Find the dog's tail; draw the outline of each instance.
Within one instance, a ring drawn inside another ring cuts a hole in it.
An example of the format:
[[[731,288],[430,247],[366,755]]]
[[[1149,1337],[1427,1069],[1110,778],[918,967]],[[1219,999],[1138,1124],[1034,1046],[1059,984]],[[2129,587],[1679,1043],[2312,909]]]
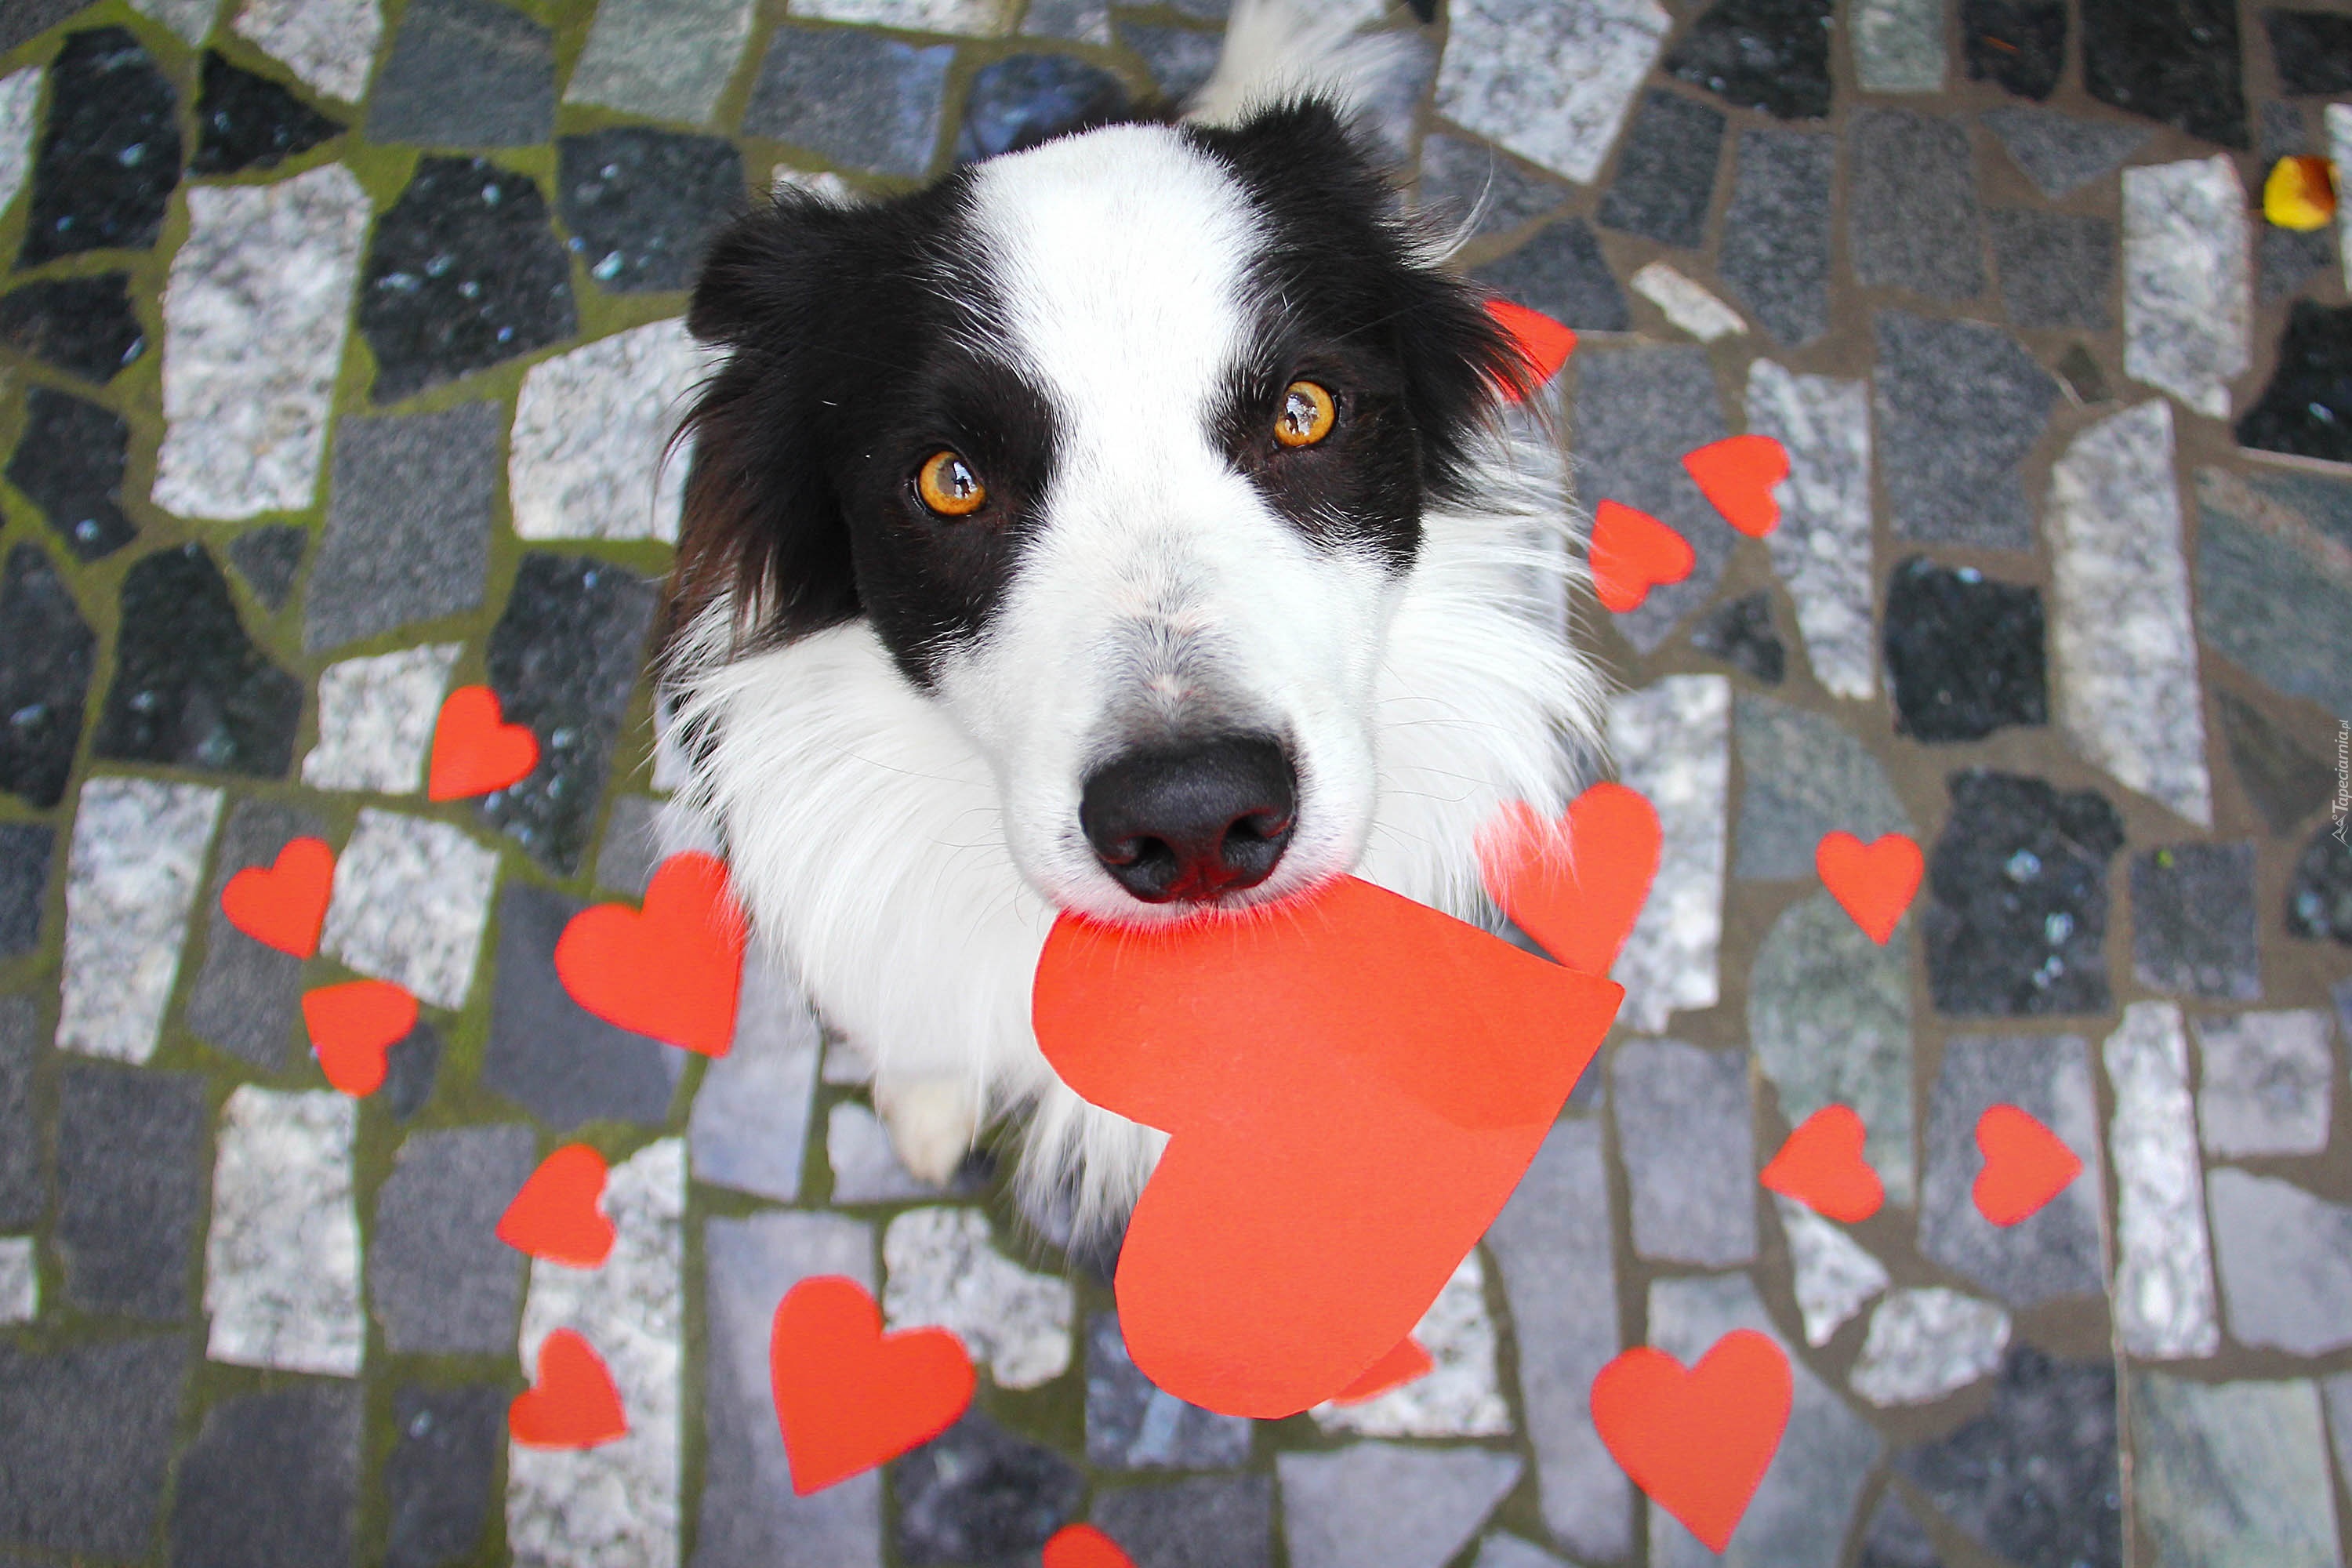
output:
[[[1381,7],[1356,0],[1234,0],[1221,58],[1213,74],[1191,100],[1183,118],[1193,124],[1234,125],[1256,110],[1311,95],[1332,100],[1344,115],[1352,116],[1366,108],[1381,85],[1407,63],[1408,40],[1395,33],[1363,35],[1357,29]]]

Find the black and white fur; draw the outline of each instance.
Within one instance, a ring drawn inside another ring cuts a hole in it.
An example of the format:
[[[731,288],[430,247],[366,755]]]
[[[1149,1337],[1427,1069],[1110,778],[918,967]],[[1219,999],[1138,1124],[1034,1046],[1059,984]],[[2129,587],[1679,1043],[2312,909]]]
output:
[[[758,938],[790,964],[823,1016],[872,1059],[877,1104],[910,1170],[943,1181],[991,1119],[1029,1107],[1022,1176],[1032,1191],[1076,1192],[1082,1226],[1131,1203],[1165,1140],[1072,1096],[1044,1062],[1030,1027],[1031,984],[1043,941],[1059,910],[1140,925],[1248,909],[1349,872],[1468,919],[1483,914],[1474,841],[1506,800],[1557,814],[1598,742],[1599,680],[1564,635],[1573,543],[1558,456],[1538,420],[1504,413],[1497,389],[1523,374],[1473,290],[1441,268],[1447,247],[1404,214],[1344,119],[1383,62],[1381,38],[1349,38],[1299,0],[1240,0],[1218,72],[1181,120],[1112,122],[961,169],[914,195],[850,206],[789,191],[719,238],[693,299],[691,330],[725,355],[688,423],[696,448],[664,662],[665,695],[693,764],[677,810],[721,841]],[[1242,731],[1279,736],[1296,775],[1296,826],[1264,883],[1202,905],[1141,901],[1106,872],[1077,819],[1083,781],[1134,749]],[[963,452],[991,489],[982,514],[948,522],[919,505],[911,476],[940,447]],[[1284,387],[1306,375],[1339,395],[1339,423],[1322,445],[1291,450],[1271,439]]]

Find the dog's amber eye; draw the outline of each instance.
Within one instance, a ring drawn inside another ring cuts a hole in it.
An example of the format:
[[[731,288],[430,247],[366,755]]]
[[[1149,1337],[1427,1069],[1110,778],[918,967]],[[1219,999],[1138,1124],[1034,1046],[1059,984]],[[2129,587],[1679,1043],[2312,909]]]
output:
[[[942,449],[929,458],[918,473],[918,490],[924,504],[935,514],[953,518],[966,517],[980,510],[987,499],[987,492],[975,472],[956,451]]]
[[[1303,380],[1291,383],[1286,391],[1283,408],[1276,422],[1275,437],[1285,447],[1297,447],[1313,445],[1326,438],[1334,426],[1337,406],[1331,394],[1319,384]]]

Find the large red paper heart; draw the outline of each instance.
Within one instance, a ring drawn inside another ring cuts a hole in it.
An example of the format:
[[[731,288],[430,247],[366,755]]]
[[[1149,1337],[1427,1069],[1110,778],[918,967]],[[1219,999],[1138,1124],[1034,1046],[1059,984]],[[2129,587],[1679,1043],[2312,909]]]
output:
[[[1130,1220],[1115,1282],[1125,1341],[1136,1364],[1161,1390],[1220,1413],[1278,1419],[1341,1392],[1409,1334],[1518,1182],[1615,1015],[1622,988],[1549,963],[1443,914],[1352,878],[1301,900],[1225,918],[1138,931],[1061,916],[1047,939],[1036,976],[1032,1014],[1039,1044],[1065,1084],[1093,1103],[1173,1135]]]
[[[1992,1225],[2006,1227],[2021,1222],[2048,1204],[2083,1172],[2083,1162],[2053,1131],[2033,1116],[2014,1105],[1998,1104],[1986,1109],[1977,1123],[1974,1136],[1986,1163],[1973,1184],[1972,1197],[1979,1212]]]
[[[545,1338],[540,1351],[536,1385],[515,1396],[509,1406],[509,1432],[514,1441],[526,1447],[552,1449],[586,1449],[624,1437],[630,1431],[621,1396],[603,1359],[582,1335],[570,1329],[555,1329]]]
[[[1136,1568],[1131,1558],[1106,1533],[1090,1524],[1073,1524],[1059,1530],[1046,1543],[1042,1552],[1041,1568]]]
[[[501,704],[494,690],[486,685],[457,688],[445,700],[435,727],[428,775],[428,799],[442,802],[486,795],[520,781],[537,768],[540,753],[538,739],[529,727],[503,722]]]
[[[710,1058],[725,1057],[730,1049],[746,937],[745,923],[731,896],[724,866],[709,854],[692,851],[666,859],[650,879],[641,911],[618,903],[594,906],[572,918],[555,947],[554,965],[564,988],[583,1008],[621,1027],[656,1037]]]
[[[609,1171],[602,1155],[590,1145],[575,1143],[556,1150],[547,1157],[516,1194],[495,1227],[497,1237],[528,1255],[584,1269],[602,1267],[615,1242],[615,1226],[601,1207]]]
[[[332,1087],[354,1098],[364,1098],[380,1089],[387,1073],[387,1051],[415,1027],[419,1011],[417,1000],[400,985],[379,980],[361,980],[318,988],[305,994],[300,1002],[306,1027],[323,1073]]]
[[[1343,1406],[1361,1405],[1428,1374],[1433,1368],[1433,1359],[1415,1337],[1409,1336],[1331,1398],[1333,1404]]]
[[[1769,1338],[1749,1330],[1734,1330],[1722,1338],[1690,1369],[1662,1351],[1643,1345],[1624,1352],[1601,1370],[1591,1387],[1591,1408],[1595,1426],[1613,1457],[1637,1486],[1712,1550],[1723,1552],[1777,1452],[1792,1405],[1792,1378],[1786,1356]]]
[[[1802,1203],[1829,1218],[1850,1224],[1869,1218],[1884,1205],[1883,1182],[1864,1157],[1867,1129],[1853,1108],[1836,1103],[1821,1109],[1796,1128],[1759,1176],[1762,1186]]]
[[[1487,312],[1507,331],[1529,370],[1529,380],[1538,386],[1549,382],[1571,355],[1577,344],[1577,334],[1570,328],[1544,313],[1496,298],[1486,302]]]
[[[226,884],[221,898],[222,912],[234,929],[271,948],[305,961],[316,954],[330,900],[335,858],[328,844],[315,837],[304,837],[289,840],[269,868],[252,867],[236,872]]]
[[[880,1310],[866,1288],[845,1277],[824,1276],[803,1279],[782,1299],[773,1319],[771,1342],[772,1390],[795,1492],[805,1496],[897,1457],[931,1439],[954,1423],[969,1405],[977,1384],[973,1365],[961,1340],[944,1328],[921,1328],[884,1335]]]
[[[1853,834],[1835,830],[1822,838],[1816,849],[1816,869],[1826,888],[1863,931],[1883,946],[1889,939],[1915,897],[1924,874],[1924,856],[1917,843],[1906,835],[1890,833],[1865,847]]]
[[[1599,502],[1587,557],[1596,593],[1606,608],[1622,615],[1639,607],[1652,588],[1682,582],[1691,574],[1696,560],[1694,549],[1679,532],[1649,514],[1607,499]]]
[[[1791,465],[1780,442],[1769,437],[1749,434],[1732,437],[1693,450],[1683,458],[1683,464],[1694,481],[1731,527],[1747,536],[1759,538],[1774,531],[1780,520],[1780,507],[1772,490],[1789,477]]]
[[[1655,810],[1640,793],[1605,781],[1585,789],[1558,825],[1544,824],[1525,803],[1512,802],[1479,841],[1481,874],[1488,893],[1517,925],[1566,967],[1587,974],[1606,975],[1638,919],[1660,863],[1662,834]]]

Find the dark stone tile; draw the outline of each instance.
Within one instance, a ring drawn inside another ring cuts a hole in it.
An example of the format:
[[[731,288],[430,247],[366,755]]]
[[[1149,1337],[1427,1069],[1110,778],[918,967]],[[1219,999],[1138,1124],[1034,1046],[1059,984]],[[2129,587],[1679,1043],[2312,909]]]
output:
[[[237,931],[222,913],[220,899],[231,877],[248,868],[272,866],[287,843],[297,837],[326,837],[326,824],[312,812],[251,799],[237,803],[222,832],[203,910],[206,933],[204,956],[186,1005],[185,1023],[195,1037],[268,1073],[282,1071],[289,1064],[301,984],[302,960],[269,947]]]
[[[62,579],[39,547],[22,542],[9,551],[0,582],[0,786],[42,809],[57,805],[62,795],[82,731],[83,710],[94,661],[96,638]]]
[[[2238,777],[2273,837],[2285,837],[2333,798],[2336,782],[2333,768],[2305,749],[2290,731],[2274,723],[2257,709],[2225,691],[2212,693],[2221,730]]]
[[[1622,332],[1630,330],[1630,314],[1622,293],[1589,225],[1582,218],[1570,217],[1541,229],[1512,253],[1475,269],[1474,279],[1507,299],[1541,311],[1580,331]]]
[[[14,0],[0,8],[0,52],[7,52],[87,8],[87,0]]]
[[[1475,210],[1478,218],[1468,237],[1477,238],[1514,229],[1563,207],[1575,195],[1573,188],[1517,162],[1496,147],[1466,138],[1433,131],[1424,135],[1421,150],[1419,203],[1449,226],[1465,222]]]
[[[2114,1368],[2107,1362],[2059,1363],[2029,1345],[2016,1345],[2005,1358],[1989,1411],[1944,1437],[1898,1456],[1895,1467],[1966,1533],[2014,1563],[2086,1568],[2119,1568],[2123,1561]]]
[[[0,996],[0,1228],[21,1231],[37,1224],[46,1206],[41,1158],[41,1137],[35,1101],[34,1075],[41,1047],[37,1032],[38,1017],[31,996]],[[4,875],[10,851],[6,839],[0,837],[0,875]]]
[[[884,174],[918,175],[929,169],[940,135],[947,71],[955,53],[951,46],[918,47],[849,28],[813,29],[783,25],[775,29],[740,126],[743,134],[803,146],[831,161]]]
[[[524,1256],[493,1234],[499,1218],[537,1164],[536,1142],[530,1127],[517,1123],[412,1133],[400,1147],[394,1169],[378,1192],[371,1231],[368,1279],[372,1312],[383,1330],[386,1348],[396,1353],[498,1354],[513,1344],[523,1285]]]
[[[2135,854],[2130,868],[2135,973],[2138,983],[2156,990],[2210,999],[2255,1000],[2262,996],[2254,846],[2251,841],[2232,844],[2186,844]]]
[[[378,218],[364,268],[357,321],[379,364],[373,396],[379,402],[393,401],[570,337],[578,324],[565,252],[549,226],[546,203],[531,178],[479,159],[427,157],[394,205]]]
[[[228,558],[257,598],[273,613],[283,608],[290,594],[310,539],[310,529],[298,524],[270,524],[253,528],[239,535],[228,545]]]
[[[495,495],[502,476],[505,415],[499,404],[473,403],[436,414],[409,416],[345,418],[337,423],[324,536],[305,594],[304,649],[317,654],[411,624],[476,608],[483,603]]]
[[[389,1510],[386,1568],[437,1568],[470,1556],[479,1543],[489,1512],[492,1487],[510,1393],[501,1385],[469,1384],[453,1388],[400,1387],[394,1394],[394,1447],[385,1467],[383,1486]]]
[[[1119,17],[1115,26],[1116,37],[1142,58],[1162,95],[1171,101],[1188,98],[1212,76],[1222,47],[1222,34],[1193,29],[1147,26]]]
[[[2352,946],[2352,848],[2347,848],[2337,825],[2323,822],[2299,858],[2293,871],[2287,900],[2286,924],[2290,934],[2311,941],[2332,939],[2339,944]]]
[[[566,923],[586,905],[558,893],[510,880],[501,889],[497,913],[498,946],[488,1040],[480,1077],[481,1086],[506,1097],[561,1132],[595,1120],[615,1120],[651,1127],[664,1122],[683,1064],[683,1053],[647,1037],[619,1029],[579,1007],[562,985],[553,970],[553,949]]]
[[[1792,347],[1809,343],[1828,331],[1832,193],[1837,143],[1833,134],[1746,130],[1740,135],[1733,191],[1726,216],[1718,271],[1727,285],[1775,339]]]
[[[2196,616],[2199,632],[2207,644],[2283,693],[2318,703],[2342,718],[2352,718],[2352,584],[2338,563],[2342,557],[2311,512],[2242,486],[2233,486],[2210,469],[2199,474],[2200,526],[2195,563]]]
[[[1970,80],[1991,79],[2011,93],[2037,100],[2048,99],[2064,68],[2067,17],[2065,0],[1959,0],[1959,19]]]
[[[1076,1516],[1087,1489],[1086,1478],[1054,1451],[1013,1436],[979,1412],[971,1412],[935,1439],[888,1466],[889,1485],[897,1505],[890,1532],[899,1561],[914,1565],[978,1563],[1020,1558],[1038,1551],[1057,1530]]]
[[[388,1049],[385,1079],[377,1098],[399,1124],[409,1121],[432,1098],[444,1044],[439,1031],[428,1021],[421,1019],[410,1032]]]
[[[107,556],[132,540],[138,529],[120,510],[130,431],[126,423],[112,411],[37,384],[28,390],[26,425],[5,472],[6,479],[39,508],[49,525],[79,559],[89,563]]]
[[[2111,305],[2120,244],[2116,225],[2106,217],[2021,210],[1997,210],[1989,214],[1993,250],[2009,321],[2021,328],[2074,327],[2105,331],[2115,324]]]
[[[1138,1568],[1271,1568],[1274,1507],[1272,1479],[1264,1474],[1224,1478],[1194,1478],[1161,1485],[1137,1486],[1097,1493],[1090,1521],[1119,1543]]]
[[[175,1426],[194,1358],[189,1342],[174,1335],[91,1342],[47,1354],[28,1352],[0,1340],[0,1539],[110,1560],[147,1558],[162,1510]]]
[[[363,1390],[350,1382],[320,1379],[224,1401],[206,1413],[201,1430],[182,1458],[168,1532],[171,1568],[211,1568],[217,1563],[241,1568],[314,1568],[352,1562],[355,1542]]]
[[[1890,1487],[1885,1493],[1867,1527],[1857,1568],[1943,1568],[1942,1561],[1923,1526],[1895,1488]]]
[[[2257,246],[2257,298],[2265,306],[2295,296],[2315,277],[2334,269],[2336,253],[2334,226],[2300,233],[2265,224],[2262,227]]]
[[[99,248],[146,249],[159,237],[172,192],[178,183],[182,153],[175,92],[152,57],[125,28],[108,26],[68,35],[49,70],[47,114],[31,178],[30,205],[18,267],[29,267],[55,258]]]
[[[1769,590],[1760,590],[1729,601],[1707,615],[1696,625],[1690,636],[1695,647],[1738,668],[1764,685],[1778,686],[1785,679],[1785,647],[1774,626]]]
[[[37,947],[56,839],[55,829],[41,824],[0,824],[0,962],[21,956]]]
[[[1084,123],[1123,109],[1129,99],[1118,78],[1073,56],[1059,54],[1023,54],[994,61],[977,72],[970,88],[954,155],[958,163],[972,162],[1033,145]]]
[[[1636,648],[1646,654],[1663,644],[1682,618],[1713,596],[1735,538],[1681,466],[1682,455],[1727,435],[1706,351],[1695,345],[1582,351],[1572,426],[1580,482],[1589,504],[1606,498],[1647,512],[1682,534],[1693,547],[1696,564],[1685,582],[1653,589],[1640,607],[1612,619]]]
[[[1753,1261],[1757,1249],[1754,1123],[1746,1051],[1711,1050],[1674,1040],[1636,1038],[1622,1041],[1612,1053],[1610,1091],[1629,1189],[1633,1243],[1637,1255],[1654,1260],[1724,1268]]]
[[[2292,95],[2339,95],[2352,91],[2352,16],[2302,10],[2268,9],[2263,15],[2283,89]]]
[[[74,1064],[62,1073],[56,1132],[58,1201],[55,1245],[63,1262],[67,1297],[86,1310],[161,1320],[183,1318],[193,1310],[192,1264],[198,1231],[207,1207],[205,1082],[199,1075]]]
[[[1992,549],[2033,549],[2033,520],[2018,467],[2040,437],[2059,395],[2056,383],[2013,338],[1998,329],[1966,321],[1934,321],[1891,310],[1875,318],[1879,353],[1874,398],[1878,420],[1878,462],[1888,489],[1895,533],[1904,538]]]
[[[1956,301],[1975,298],[1984,288],[1979,217],[1969,139],[1961,124],[1902,110],[1871,109],[1854,114],[1849,131],[1851,194],[1847,206],[1850,258],[1858,280],[1865,286],[1904,288],[1930,299]]]
[[[1115,1311],[1093,1314],[1087,1327],[1086,1452],[1089,1464],[1110,1470],[1237,1468],[1248,1463],[1252,1447],[1252,1424],[1247,1419],[1216,1414],[1191,1405],[1156,1387],[1134,1364],[1125,1346]]]
[[[345,132],[346,124],[310,107],[280,83],[236,66],[215,51],[207,51],[204,58],[197,112],[199,143],[189,166],[194,174],[223,174],[272,167]]]
[[[2063,795],[2041,781],[1979,770],[1954,774],[1949,782],[1954,810],[1929,858],[1924,927],[1931,989],[1938,1010],[1950,1015],[2017,1016],[2105,1012],[2112,1000],[2102,952],[2107,910],[2106,866],[2124,842],[2123,824],[2110,803],[2093,791]]]
[[[1830,49],[1832,0],[1717,0],[1666,56],[1663,68],[1678,79],[1707,89],[1737,106],[1761,110],[1780,119],[1818,119],[1828,115],[1832,100]]]
[[[2084,82],[2091,95],[2100,100],[2228,147],[2249,147],[2235,0],[2081,0]]]
[[[521,146],[546,142],[552,134],[555,103],[553,46],[548,30],[517,11],[488,0],[410,0],[390,52],[376,76],[370,101],[366,133],[372,142],[420,143],[439,146]]]
[[[26,284],[0,298],[0,341],[81,378],[102,384],[140,356],[147,342],[130,300],[127,273],[115,273]]]
[[[2112,393],[2098,363],[2083,343],[2071,344],[2059,362],[2057,373],[2071,397],[2078,405],[2087,407],[2097,406],[2112,400]]]
[[[122,582],[115,678],[101,713],[94,744],[95,755],[110,760],[148,762],[258,777],[282,777],[289,768],[306,692],[302,681],[273,665],[245,634],[224,574],[201,545],[190,544],[149,555],[132,565]]]
[[[1918,556],[1899,564],[1890,579],[1884,615],[1883,645],[1898,732],[1928,742],[1976,741],[2010,725],[2039,725],[2047,721],[2044,616],[2038,588],[1990,580],[1974,568],[1948,569]]]
[[[625,126],[559,142],[558,206],[573,250],[583,256],[591,276],[608,290],[625,293],[679,290],[691,288],[707,240],[719,226],[746,205],[741,157],[734,144],[725,139]]]
[[[1655,88],[1646,95],[1627,132],[1613,181],[1599,209],[1599,221],[1604,226],[1685,248],[1701,246],[1713,197],[1727,120],[1721,112],[1682,95]]]
[[[2240,444],[2253,448],[2340,462],[2352,462],[2352,305],[2330,309],[2305,300],[2293,304],[2272,381],[2255,405],[2239,421],[2235,431]]]

